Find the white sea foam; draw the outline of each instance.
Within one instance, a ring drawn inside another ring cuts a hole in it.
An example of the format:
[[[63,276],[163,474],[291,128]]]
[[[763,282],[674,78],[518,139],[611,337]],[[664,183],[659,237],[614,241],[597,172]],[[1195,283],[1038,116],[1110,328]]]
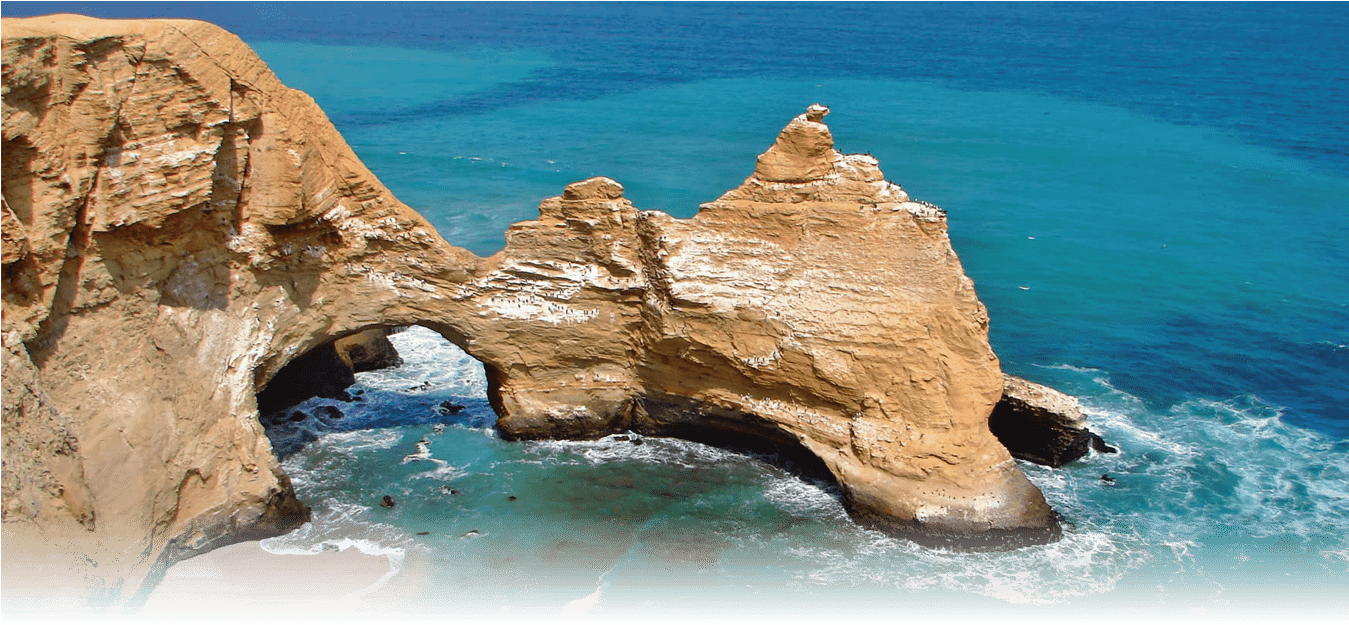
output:
[[[522,462],[547,466],[585,463],[596,466],[616,462],[640,462],[686,468],[693,468],[723,465],[727,463],[744,461],[747,456],[711,446],[685,440],[659,437],[644,437],[630,433],[612,435],[593,441],[541,441],[525,443],[529,452]],[[640,440],[642,444],[635,444],[634,440]]]
[[[1182,521],[1188,531],[1196,531],[1215,520],[1245,527],[1255,537],[1290,533],[1302,536],[1335,532],[1349,536],[1349,454],[1336,449],[1338,442],[1323,435],[1284,423],[1281,409],[1250,395],[1222,401],[1196,399],[1177,404],[1164,413],[1149,413],[1140,400],[1114,388],[1104,377],[1095,380],[1108,392],[1099,398],[1083,398],[1089,424],[1120,444],[1126,454],[1113,462],[1121,470],[1158,478],[1156,490],[1182,503],[1169,511],[1167,523]],[[1230,474],[1236,483],[1228,485],[1219,478]]]
[[[399,367],[355,374],[358,384],[374,390],[414,394],[439,392],[461,397],[486,398],[486,378],[482,364],[436,332],[420,326],[414,326],[388,337],[404,362]]]
[[[424,460],[429,460],[431,456],[430,440],[424,438],[416,443],[416,451],[403,457],[402,462],[404,464],[415,461]]]
[[[467,465],[461,466],[453,465],[443,460],[432,458],[428,458],[430,462],[436,465],[436,468],[420,473],[412,475],[410,479],[431,479],[441,481],[451,481],[465,476],[469,474]]]
[[[385,449],[391,449],[402,439],[402,435],[399,431],[392,429],[368,429],[346,432],[333,432],[325,434],[320,440],[322,444],[332,449],[350,453],[366,450]]]
[[[838,497],[833,493],[817,484],[808,482],[794,476],[788,476],[770,481],[765,488],[763,497],[781,509],[799,515],[835,521],[846,521],[847,513]]]
[[[363,597],[377,591],[385,585],[402,570],[407,551],[401,547],[391,547],[366,539],[341,538],[329,539],[305,546],[295,543],[287,544],[285,536],[262,541],[262,549],[275,555],[316,555],[334,549],[340,552],[350,549],[354,549],[366,555],[386,558],[390,569],[377,580],[364,588],[347,594],[338,599],[338,606],[358,606]],[[302,528],[296,532],[306,531]]]

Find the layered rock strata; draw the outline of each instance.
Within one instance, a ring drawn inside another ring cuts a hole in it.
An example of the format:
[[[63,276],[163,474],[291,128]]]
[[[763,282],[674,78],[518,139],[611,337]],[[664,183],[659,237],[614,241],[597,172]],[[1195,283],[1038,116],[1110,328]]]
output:
[[[483,362],[503,438],[592,437],[627,429],[720,441],[753,441],[809,453],[834,475],[855,517],[903,532],[962,540],[1053,539],[1057,518],[985,425],[1004,384],[987,336],[987,316],[949,243],[945,213],[885,180],[875,158],[837,152],[819,106],[790,122],[744,183],[685,220],[632,206],[615,180],[590,178],[541,203],[539,219],[511,226],[505,250],[485,260],[445,243],[426,221],[398,200],[363,166],[310,98],[284,86],[240,40],[210,24],[178,20],[112,21],[58,16],[3,21],[4,513],[7,549],[45,539],[45,549],[88,561],[85,592],[120,597],[150,588],[168,563],[228,542],[282,532],[307,518],[258,423],[257,395],[283,366],[315,348],[364,330],[418,324],[434,329]]]

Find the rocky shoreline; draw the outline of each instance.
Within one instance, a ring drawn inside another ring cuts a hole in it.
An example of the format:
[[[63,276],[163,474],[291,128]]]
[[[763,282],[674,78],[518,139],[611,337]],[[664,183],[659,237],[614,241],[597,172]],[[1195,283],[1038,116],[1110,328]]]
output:
[[[838,152],[818,104],[790,121],[744,182],[686,220],[632,206],[619,183],[604,177],[576,182],[541,203],[539,219],[510,226],[504,251],[485,259],[444,242],[423,218],[397,200],[357,158],[310,97],[285,87],[240,39],[210,24],[186,20],[108,21],[72,16],[4,20],[4,516],[6,553],[40,539],[53,558],[66,558],[87,592],[114,604],[142,596],[174,561],[234,542],[284,533],[308,519],[262,430],[258,412],[281,408],[301,395],[345,393],[323,375],[292,384],[288,367],[340,370],[391,360],[372,335],[415,323],[433,329],[484,363],[502,438],[592,438],[624,430],[680,436],[739,437],[795,449],[816,459],[836,479],[854,518],[905,534],[980,547],[1053,541],[1059,520],[988,427],[1006,385],[987,337],[988,317],[948,240],[945,212],[887,181],[874,157]]]

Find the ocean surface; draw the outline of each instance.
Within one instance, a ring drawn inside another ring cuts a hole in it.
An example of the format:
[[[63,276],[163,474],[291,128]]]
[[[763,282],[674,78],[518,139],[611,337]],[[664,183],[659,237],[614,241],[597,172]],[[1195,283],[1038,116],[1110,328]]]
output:
[[[501,248],[506,225],[536,216],[538,201],[594,174],[619,180],[636,206],[686,217],[747,177],[780,128],[812,102],[827,104],[838,149],[875,155],[890,180],[948,211],[952,242],[992,316],[991,341],[1006,370],[1079,396],[1095,430],[1123,451],[1056,469],[1022,465],[1067,522],[1062,542],[981,555],[929,549],[854,526],[830,486],[805,480],[761,459],[676,440],[507,443],[496,437],[479,364],[430,331],[414,328],[393,337],[406,365],[357,376],[364,402],[336,403],[348,416],[330,423],[314,417],[270,433],[315,521],[291,534],[262,542],[274,554],[353,548],[387,557],[391,575],[360,600],[364,608],[456,613],[719,613],[967,612],[1001,614],[1349,614],[1349,124],[1349,4],[1021,4],[388,4],[4,3],[5,16],[74,12],[110,17],[193,17],[218,23],[250,43],[286,84],[312,94],[362,159],[398,197],[425,215],[447,240],[485,256]],[[446,400],[467,407],[455,416],[436,410]],[[391,511],[377,505],[384,493],[399,501]]]

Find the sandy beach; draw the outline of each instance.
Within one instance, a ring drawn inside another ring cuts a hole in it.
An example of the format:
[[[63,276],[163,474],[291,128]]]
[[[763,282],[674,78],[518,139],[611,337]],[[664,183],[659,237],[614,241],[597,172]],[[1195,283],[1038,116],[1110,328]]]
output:
[[[276,555],[264,551],[258,542],[246,542],[215,550],[174,565],[151,595],[138,616],[153,619],[174,617],[188,611],[195,614],[212,613],[224,618],[244,612],[280,615],[302,613],[308,616],[320,614],[349,615],[360,609],[361,599],[387,582],[391,572],[388,557],[366,555],[355,548],[329,550],[313,555]]]

